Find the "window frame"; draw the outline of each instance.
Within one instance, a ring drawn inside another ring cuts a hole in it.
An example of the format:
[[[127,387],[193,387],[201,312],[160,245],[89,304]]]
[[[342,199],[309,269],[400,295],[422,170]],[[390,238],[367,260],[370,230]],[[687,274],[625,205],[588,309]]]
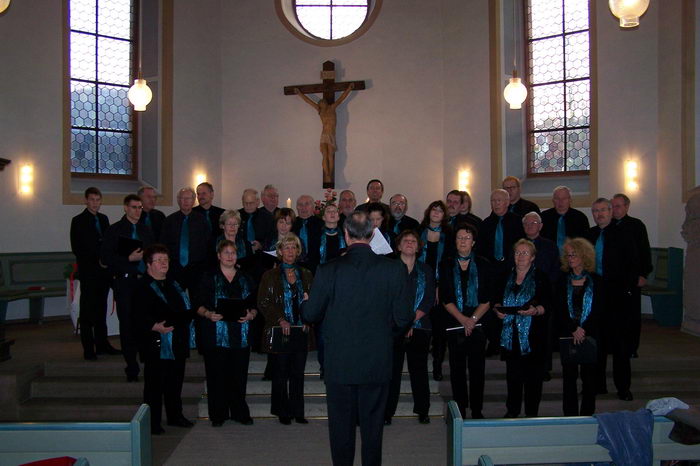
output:
[[[328,5],[302,5],[302,6],[330,8],[330,39],[320,37],[314,34],[306,28],[300,19],[297,12],[297,0],[292,0],[292,8],[295,20],[307,35],[308,34],[313,39],[321,41],[338,41],[352,36],[363,28],[370,16],[370,12],[372,11],[372,0],[367,0],[367,5],[365,6],[365,16],[360,26],[351,33],[345,36],[338,38],[333,37],[333,8],[361,7],[361,5],[334,5],[332,0],[327,0],[331,3]]]
[[[563,79],[534,85],[531,81],[529,44],[534,40],[529,39],[528,24],[529,0],[522,0],[522,38],[525,76],[524,80],[528,89],[525,112],[525,146],[527,150],[525,173],[528,178],[553,178],[590,176],[593,170],[594,159],[593,154],[594,132],[593,113],[593,53],[594,49],[593,26],[593,16],[592,1],[588,0],[588,28],[569,32],[564,31],[565,25],[563,21],[561,33],[551,35],[535,39],[536,41],[557,37],[561,37],[563,41]],[[564,93],[563,126],[541,130],[534,130],[533,115],[534,87],[562,83],[564,87]],[[534,153],[532,141],[535,132],[550,132],[552,131],[562,131],[564,135],[564,167],[563,171],[541,172],[533,171],[533,157]],[[573,82],[587,81],[589,85],[589,125],[568,127],[567,120],[566,84]],[[586,78],[577,78],[569,80],[566,77],[566,44],[565,37],[575,34],[579,34],[586,30],[588,34],[588,74]],[[567,170],[568,151],[566,147],[567,143],[567,133],[572,130],[588,128],[589,133],[589,170]],[[560,0],[564,7],[566,0]]]
[[[131,174],[100,173],[99,171],[93,173],[83,172],[74,172],[72,165],[72,146],[69,150],[69,168],[71,178],[105,180],[139,180],[139,116],[132,106],[131,117],[131,137],[132,141],[131,148]],[[132,0],[132,29],[129,41],[131,42],[131,65],[129,85],[130,88],[137,74],[137,66],[139,55],[140,27],[139,20],[140,16],[141,0]],[[67,78],[69,88],[74,79],[71,73],[71,53],[70,46],[72,33],[70,13],[71,0],[65,0],[66,9],[65,24],[68,37]],[[74,127],[70,115],[72,101],[69,90],[69,99],[63,104],[68,107],[69,121],[68,138],[70,141],[71,132]],[[97,135],[102,131],[112,131],[104,129],[100,130],[97,114],[99,113],[96,105],[96,115],[94,128],[89,128],[88,131],[94,131]],[[97,40],[101,37],[112,37],[100,34],[98,28],[96,33],[87,33]],[[77,80],[81,82],[95,83],[96,89],[100,82],[96,72],[95,81],[83,80]],[[99,167],[99,152],[96,152],[96,167]],[[96,61],[100,61],[97,46],[95,52]],[[99,0],[97,0],[95,8],[99,9]],[[96,146],[99,147],[98,136],[96,136]],[[96,11],[97,17],[100,11]],[[82,31],[74,31],[83,34]],[[96,101],[99,96],[95,95]],[[122,133],[125,131],[116,131]]]

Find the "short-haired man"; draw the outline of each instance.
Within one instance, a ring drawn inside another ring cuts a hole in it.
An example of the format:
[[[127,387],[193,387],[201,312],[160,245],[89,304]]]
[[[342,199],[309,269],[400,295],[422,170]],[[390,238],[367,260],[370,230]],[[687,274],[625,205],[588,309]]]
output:
[[[465,199],[462,191],[454,189],[447,193],[445,203],[447,210],[448,222],[453,229],[459,224],[468,221],[460,214],[461,208],[465,201]]]
[[[177,196],[179,210],[168,216],[164,222],[160,241],[168,248],[170,255],[170,264],[168,272],[168,277],[173,279],[189,291],[191,295],[195,296],[207,260],[211,254],[209,247],[210,230],[204,216],[198,212],[194,210],[195,192],[190,186],[179,190]]]
[[[594,245],[596,254],[596,273],[602,277],[604,285],[603,293],[604,307],[607,312],[601,326],[602,336],[599,340],[597,374],[597,393],[607,393],[606,378],[607,354],[613,354],[613,377],[619,399],[627,401],[634,399],[630,390],[631,380],[631,370],[630,359],[633,351],[631,334],[632,320],[630,301],[632,293],[638,284],[639,270],[639,258],[633,241],[628,238],[624,231],[612,222],[612,204],[608,199],[600,198],[592,204],[592,213],[596,226],[589,229],[585,237]]]
[[[367,202],[357,206],[357,210],[365,211],[366,212],[370,204],[375,203],[380,203],[384,207],[385,211],[385,217],[390,217],[390,209],[388,205],[381,201],[382,197],[384,193],[384,186],[381,180],[377,179],[371,179],[367,184],[366,190],[368,198]]]
[[[145,186],[141,186],[137,192],[142,202],[142,211],[139,223],[143,224],[151,228],[154,238],[159,238],[164,220],[166,216],[163,212],[155,208],[157,201],[157,195],[156,191],[153,187]]]
[[[521,197],[521,184],[520,179],[514,176],[506,176],[502,182],[502,188],[509,193],[510,202],[509,211],[521,217],[522,217],[529,212],[541,213],[539,208],[535,203]]]
[[[339,209],[340,213],[340,217],[339,226],[341,229],[345,219],[351,215],[355,210],[357,206],[356,198],[354,192],[350,190],[343,190],[340,194],[338,204]]]
[[[99,189],[95,187],[90,187],[85,190],[85,209],[71,220],[70,234],[71,248],[76,258],[80,283],[80,313],[79,317],[80,333],[84,359],[89,360],[96,360],[98,354],[120,354],[120,352],[112,347],[107,338],[106,314],[107,310],[107,297],[109,292],[110,280],[109,274],[100,262],[100,250],[104,234],[109,227],[109,221],[106,215],[99,213],[102,202],[102,195]]]
[[[459,191],[462,196],[462,203],[460,207],[460,214],[466,223],[471,224],[477,228],[477,232],[483,220],[471,212],[472,208],[472,199],[470,195],[467,191]]]
[[[614,223],[624,231],[626,235],[633,240],[639,256],[640,274],[638,278],[637,286],[633,291],[630,302],[633,322],[632,335],[633,356],[636,356],[639,346],[641,327],[641,287],[645,286],[648,275],[652,272],[653,268],[651,256],[651,250],[647,230],[644,223],[640,219],[632,217],[628,215],[629,208],[631,203],[629,197],[623,193],[617,193],[611,198]]]
[[[390,235],[395,238],[403,231],[409,229],[418,230],[419,226],[419,222],[406,214],[408,207],[408,202],[406,196],[400,193],[393,195],[390,199],[390,208],[391,214],[388,227]]]
[[[302,245],[302,252],[299,258],[299,263],[303,265],[311,270],[312,266],[309,255],[310,239],[316,237],[320,237],[320,232],[325,222],[314,215],[314,200],[312,196],[305,194],[298,197],[296,202],[297,212],[297,216],[294,221],[292,228],[292,232],[298,236]]]
[[[279,196],[279,192],[275,186],[268,184],[263,188],[261,196],[262,206],[258,207],[254,225],[255,231],[255,236],[257,241],[262,245],[276,230],[276,226],[274,220],[274,216],[278,210]]]
[[[125,215],[117,222],[111,225],[105,233],[101,249],[101,260],[108,268],[113,277],[113,287],[119,321],[121,349],[126,363],[125,373],[128,382],[137,381],[140,368],[137,359],[137,340],[133,330],[134,321],[132,300],[139,278],[145,271],[145,265],[142,259],[143,255],[143,249],[155,242],[150,228],[139,222],[141,216],[142,204],[140,197],[135,194],[129,194],[124,199],[123,203]],[[128,241],[121,238],[136,240],[141,242],[141,246],[127,253],[123,248]]]
[[[398,261],[376,255],[369,246],[373,229],[366,212],[356,212],[345,220],[345,239],[348,246],[348,253],[319,267],[313,285],[310,299],[302,305],[302,317],[309,322],[322,322],[325,341],[325,376],[328,410],[328,422],[333,464],[352,465],[354,460],[356,425],[360,426],[362,442],[362,464],[381,464],[383,423],[392,370],[393,328],[407,329],[415,317],[412,311],[413,297],[408,287],[408,274],[405,265]]]
[[[565,186],[559,186],[554,189],[552,199],[553,207],[542,212],[541,217],[544,224],[540,235],[555,242],[561,251],[566,238],[584,237],[590,226],[587,216],[581,211],[571,207],[571,193],[569,188]]]
[[[219,219],[224,210],[223,208],[213,205],[214,195],[214,189],[212,184],[208,182],[203,182],[198,185],[196,189],[196,193],[198,204],[193,210],[203,215],[206,221],[208,229],[212,238],[218,238],[222,232],[219,225]]]
[[[250,188],[248,188],[243,191],[242,198],[242,207],[239,211],[241,218],[240,234],[251,246],[252,251],[255,252],[262,248],[261,242],[257,239],[258,237],[255,226],[258,213],[258,208],[260,201],[257,190]]]

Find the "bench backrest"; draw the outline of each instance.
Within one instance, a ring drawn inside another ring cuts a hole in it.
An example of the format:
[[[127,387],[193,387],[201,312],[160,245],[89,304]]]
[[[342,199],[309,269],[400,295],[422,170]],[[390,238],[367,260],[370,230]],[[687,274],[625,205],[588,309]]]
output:
[[[0,423],[0,465],[20,464],[43,459],[66,456],[87,458],[91,466],[102,465],[151,466],[150,411],[144,403],[130,422],[40,423]]]
[[[667,248],[661,248],[653,247],[651,250],[653,270],[649,275],[648,280],[648,284],[655,287],[665,288],[680,291],[682,290],[683,256],[683,249],[671,247]]]
[[[41,286],[49,288],[65,287],[65,268],[75,262],[75,256],[70,252],[39,252],[37,253],[6,253],[0,254],[0,289],[19,290],[34,286]]]

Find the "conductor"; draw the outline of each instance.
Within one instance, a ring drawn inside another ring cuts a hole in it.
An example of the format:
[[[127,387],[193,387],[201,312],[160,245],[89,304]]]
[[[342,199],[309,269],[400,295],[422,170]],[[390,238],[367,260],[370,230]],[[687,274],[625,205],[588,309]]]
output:
[[[302,308],[302,317],[309,322],[323,322],[325,351],[325,373],[331,452],[334,465],[352,465],[354,459],[356,425],[360,426],[362,442],[362,465],[381,465],[382,438],[384,415],[392,369],[392,348],[394,331],[407,329],[413,320],[412,298],[408,292],[408,272],[402,262],[376,255],[368,246],[374,231],[365,212],[354,212],[344,223],[347,253],[319,267],[311,288],[311,295]]]

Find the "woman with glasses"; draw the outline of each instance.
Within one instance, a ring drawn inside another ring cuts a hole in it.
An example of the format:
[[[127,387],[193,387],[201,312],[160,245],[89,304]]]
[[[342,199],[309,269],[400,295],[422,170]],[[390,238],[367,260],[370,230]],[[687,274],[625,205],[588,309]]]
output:
[[[513,418],[520,414],[524,394],[525,416],[530,417],[537,417],[541,398],[547,343],[547,322],[545,313],[551,310],[550,306],[551,288],[547,275],[534,266],[536,250],[534,245],[530,240],[521,239],[514,244],[514,257],[515,265],[500,288],[494,311],[503,324],[501,335],[501,357],[506,363],[507,395],[506,407],[507,411],[504,417]]]
[[[601,278],[595,272],[595,251],[591,243],[582,238],[566,239],[561,257],[561,269],[566,273],[561,275],[556,287],[557,306],[555,320],[559,336],[573,338],[573,345],[582,345],[587,337],[597,341],[599,337],[599,328],[602,300],[602,287]],[[563,388],[563,412],[565,416],[592,416],[595,411],[596,387],[596,363],[580,364],[562,362]],[[577,380],[580,372],[582,383],[582,398],[579,410],[577,390]]]
[[[485,373],[485,353],[486,337],[479,321],[489,310],[491,299],[492,270],[487,260],[476,255],[473,248],[476,243],[477,229],[470,224],[461,224],[456,227],[455,236],[456,254],[443,262],[440,274],[440,299],[449,315],[446,327],[452,329],[448,331],[447,339],[449,350],[450,378],[453,396],[459,407],[462,417],[466,417],[466,408],[470,407],[473,420],[484,418],[482,413]],[[467,387],[467,367],[469,372],[469,387]]]
[[[239,212],[235,210],[227,210],[221,214],[219,221],[219,226],[224,233],[215,238],[211,251],[217,252],[219,241],[226,240],[233,242],[236,248],[237,254],[237,263],[239,267],[247,269],[250,264],[253,253],[250,243],[239,233],[241,224],[241,217]],[[213,258],[212,263],[214,269],[219,263],[217,253]]]

